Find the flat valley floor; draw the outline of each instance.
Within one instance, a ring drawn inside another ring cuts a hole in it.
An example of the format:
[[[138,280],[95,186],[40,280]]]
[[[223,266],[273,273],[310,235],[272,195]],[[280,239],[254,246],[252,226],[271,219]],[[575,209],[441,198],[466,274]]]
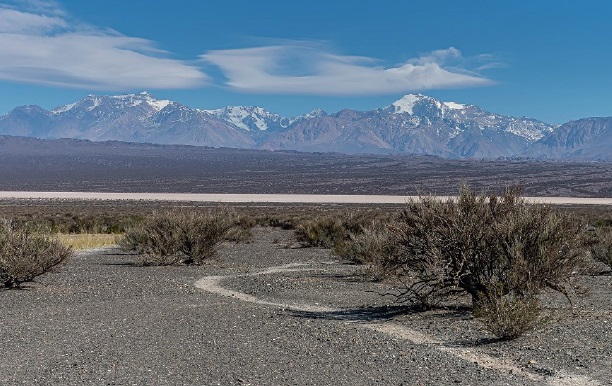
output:
[[[224,243],[217,258],[200,267],[139,267],[139,258],[111,248],[78,253],[68,264],[19,290],[0,291],[0,346],[4,352],[0,361],[0,384],[73,385],[384,385],[607,385],[612,377],[612,275],[575,276],[572,287],[573,309],[560,294],[546,293],[542,299],[555,321],[513,342],[497,342],[470,313],[466,303],[437,311],[417,312],[396,303],[393,297],[382,295],[395,290],[392,284],[370,282],[362,275],[363,267],[336,260],[326,248],[290,248],[294,243],[292,232],[273,228],[255,228],[254,242],[246,244]]]

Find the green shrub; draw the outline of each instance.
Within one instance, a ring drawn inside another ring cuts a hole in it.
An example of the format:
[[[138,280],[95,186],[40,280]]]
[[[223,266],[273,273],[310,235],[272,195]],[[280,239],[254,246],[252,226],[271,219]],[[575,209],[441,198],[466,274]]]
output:
[[[234,211],[226,209],[217,209],[204,212],[187,213],[178,211],[161,213],[156,213],[142,222],[128,229],[119,243],[123,250],[135,252],[142,256],[146,265],[202,264],[204,260],[214,256],[220,243],[228,239],[243,239],[251,233],[246,230],[249,222],[241,223],[241,219]]]
[[[19,226],[13,221],[2,219],[0,223],[0,287],[10,288],[19,286],[25,282],[31,281],[36,277],[48,271],[67,260],[72,254],[71,249],[66,247],[48,233],[25,226]]]

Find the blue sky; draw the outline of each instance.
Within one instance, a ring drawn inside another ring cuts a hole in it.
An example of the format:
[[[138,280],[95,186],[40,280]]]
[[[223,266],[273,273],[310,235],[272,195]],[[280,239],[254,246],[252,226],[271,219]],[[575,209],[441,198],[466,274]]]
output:
[[[36,104],[49,109],[75,101],[89,94],[120,94],[147,90],[160,99],[172,99],[194,108],[216,108],[228,105],[256,105],[286,116],[299,115],[318,107],[332,113],[343,108],[366,110],[387,106],[406,93],[419,92],[446,101],[475,104],[490,111],[515,116],[529,116],[552,124],[592,116],[612,116],[612,53],[612,2],[603,0],[563,1],[485,1],[329,0],[290,1],[284,0],[176,0],[171,2],[151,0],[57,0],[0,0],[0,115],[19,105]]]

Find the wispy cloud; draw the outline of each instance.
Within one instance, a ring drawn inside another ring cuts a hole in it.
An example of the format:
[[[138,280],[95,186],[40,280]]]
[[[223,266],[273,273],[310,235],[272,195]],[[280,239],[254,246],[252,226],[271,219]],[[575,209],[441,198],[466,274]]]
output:
[[[327,50],[323,45],[310,42],[282,41],[269,46],[229,50],[208,51],[197,61],[184,61],[171,58],[168,53],[157,48],[153,41],[124,35],[106,28],[94,26],[75,20],[54,0],[4,0],[0,5],[0,80],[95,90],[163,89],[204,87],[213,84],[212,79],[202,70],[207,66],[216,65],[226,77],[222,84],[236,91],[269,94],[352,95],[388,94],[431,89],[482,86],[494,83],[477,72],[499,65],[489,58],[472,69],[459,50],[452,48],[430,52],[395,66],[383,66],[379,60],[372,58],[340,55]]]
[[[10,3],[0,3],[0,79],[11,81],[89,89],[116,90],[147,88],[187,88],[201,86],[207,83],[210,79],[198,68],[182,61],[165,57],[166,53],[160,50],[149,40],[126,36],[112,31],[71,21],[56,2],[41,0],[23,0]]]
[[[234,89],[247,92],[260,93],[333,95],[350,95],[383,94],[432,89],[482,86],[494,84],[492,81],[470,70],[451,66],[453,62],[460,62],[461,52],[455,48],[435,51],[396,66],[385,67],[376,64],[380,62],[372,58],[336,55],[315,45],[298,42],[290,44],[241,49],[211,51],[202,55],[202,59],[219,67],[227,78],[227,85]]]

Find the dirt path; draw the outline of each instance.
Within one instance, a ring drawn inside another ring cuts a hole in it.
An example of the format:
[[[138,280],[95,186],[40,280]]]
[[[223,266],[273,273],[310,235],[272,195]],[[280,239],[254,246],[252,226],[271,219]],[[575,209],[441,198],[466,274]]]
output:
[[[401,324],[390,322],[380,323],[359,323],[359,327],[383,333],[398,339],[406,340],[413,344],[433,347],[442,352],[456,357],[484,368],[517,375],[536,382],[543,383],[553,386],[570,386],[574,385],[597,386],[602,384],[588,377],[569,373],[562,371],[557,371],[555,375],[546,376],[520,366],[512,361],[499,359],[473,349],[459,347],[455,347],[440,339],[409,328]],[[319,268],[310,268],[305,264],[290,263],[285,265],[272,267],[247,274],[227,276],[206,276],[196,282],[195,286],[205,291],[245,302],[297,311],[313,313],[341,313],[346,310],[336,308],[324,307],[316,305],[268,301],[239,291],[226,288],[222,286],[222,280],[234,277],[242,277],[294,272],[302,272],[315,270]]]

